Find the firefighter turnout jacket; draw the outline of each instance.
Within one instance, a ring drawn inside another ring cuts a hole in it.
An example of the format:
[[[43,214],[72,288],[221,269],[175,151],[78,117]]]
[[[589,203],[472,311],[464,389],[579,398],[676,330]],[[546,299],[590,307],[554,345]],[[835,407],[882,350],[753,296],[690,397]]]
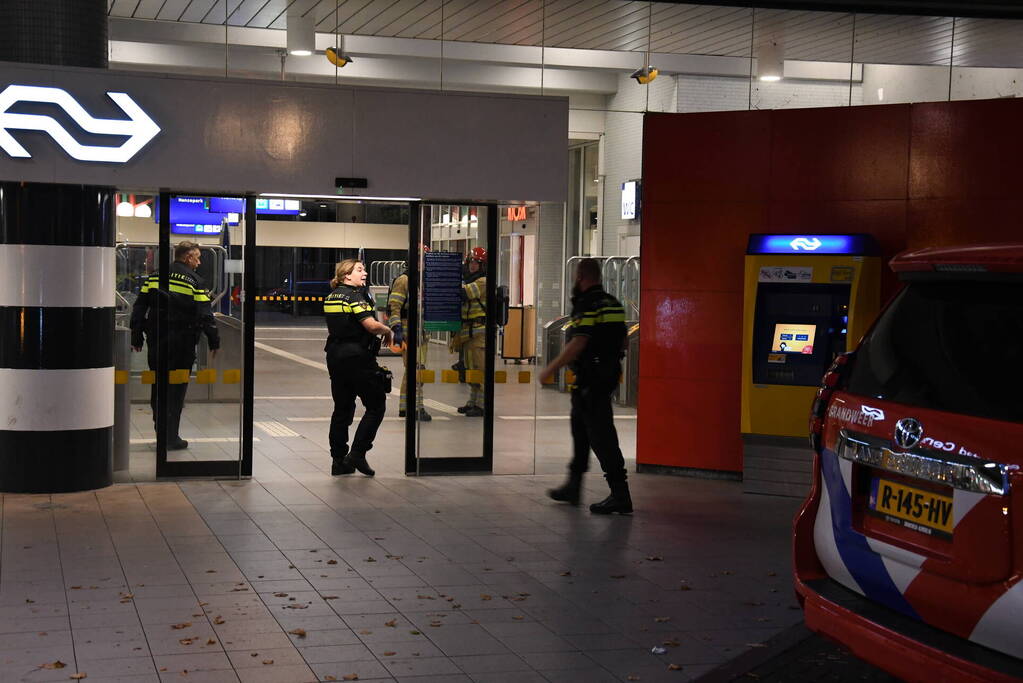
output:
[[[393,329],[397,324],[407,325],[408,315],[408,306],[407,302],[408,292],[408,278],[407,271],[398,276],[391,284],[388,294],[387,304],[388,316],[387,325]]]
[[[151,339],[155,338],[158,324],[157,307],[158,298],[163,299],[168,305],[169,334],[193,334],[197,337],[200,331],[206,335],[210,350],[217,350],[220,346],[219,332],[212,312],[209,293],[202,278],[193,270],[183,263],[175,261],[171,265],[168,275],[168,291],[160,290],[160,273],[153,273],[145,281],[133,306],[130,323],[133,347],[142,347],[144,334]]]

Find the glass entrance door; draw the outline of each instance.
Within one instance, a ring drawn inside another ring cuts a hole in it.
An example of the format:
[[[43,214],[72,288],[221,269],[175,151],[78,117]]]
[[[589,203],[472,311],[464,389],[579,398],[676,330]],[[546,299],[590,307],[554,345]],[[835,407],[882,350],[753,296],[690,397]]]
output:
[[[494,378],[498,328],[506,312],[506,303],[498,293],[499,263],[493,248],[497,243],[497,206],[439,202],[414,205],[410,220],[409,273],[409,333],[406,345],[406,471],[411,474],[455,472],[492,472],[494,468]],[[415,366],[415,381],[410,381]]]
[[[161,194],[156,198],[157,209],[154,224],[136,221],[129,227],[135,239],[118,244],[119,325],[130,329],[130,351],[116,381],[129,385],[126,392],[130,406],[130,475],[135,480],[156,477],[201,476],[239,477],[252,475],[253,298],[243,294],[252,290],[252,273],[244,268],[246,244],[255,244],[255,198]]]

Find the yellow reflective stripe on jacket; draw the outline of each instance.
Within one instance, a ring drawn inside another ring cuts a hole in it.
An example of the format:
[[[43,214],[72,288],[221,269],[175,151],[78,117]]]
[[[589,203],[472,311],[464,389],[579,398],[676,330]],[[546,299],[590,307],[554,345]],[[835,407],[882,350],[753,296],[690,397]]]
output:
[[[391,286],[387,300],[388,320],[388,325],[392,327],[401,322],[402,317],[401,313],[405,306],[407,301],[407,288],[408,280],[407,275],[400,275],[394,281]]]
[[[604,323],[615,323],[619,322],[624,323],[625,319],[624,309],[620,306],[607,306],[592,311],[588,311],[582,314],[579,319],[571,321],[570,325],[574,327],[586,327]]]
[[[196,302],[210,302],[211,300],[208,294],[205,290],[199,290],[194,290],[193,300]]]
[[[356,314],[372,311],[372,306],[365,302],[349,303],[344,301],[327,299],[324,303],[324,313],[347,313]]]
[[[483,319],[487,318],[483,298],[485,297],[486,277],[481,277],[471,282],[463,285],[468,300],[467,304],[463,305],[463,315],[465,320],[474,321],[475,325],[483,324]]]

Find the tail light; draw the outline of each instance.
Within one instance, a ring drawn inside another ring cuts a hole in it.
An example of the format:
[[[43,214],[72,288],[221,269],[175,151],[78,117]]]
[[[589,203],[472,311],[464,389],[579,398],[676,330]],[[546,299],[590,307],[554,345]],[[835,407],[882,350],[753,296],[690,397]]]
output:
[[[854,352],[849,352],[838,355],[822,378],[821,383],[812,406],[809,418],[809,428],[810,444],[813,451],[818,451],[820,447],[828,404],[834,391],[842,387],[852,363]]]

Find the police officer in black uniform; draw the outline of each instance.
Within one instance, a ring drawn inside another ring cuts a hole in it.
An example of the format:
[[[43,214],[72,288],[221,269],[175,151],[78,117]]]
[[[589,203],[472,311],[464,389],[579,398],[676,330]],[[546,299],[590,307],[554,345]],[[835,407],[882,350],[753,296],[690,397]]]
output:
[[[219,333],[211,308],[209,293],[202,278],[195,272],[201,262],[199,244],[185,240],[175,247],[174,256],[168,275],[168,292],[159,289],[159,273],[150,274],[133,306],[130,323],[133,349],[140,352],[144,342],[148,343],[147,361],[150,369],[156,371],[160,342],[166,342],[168,350],[169,370],[191,370],[195,361],[195,352],[200,332],[206,334],[211,358],[215,357],[220,345]],[[188,442],[180,437],[179,429],[188,383],[168,384],[167,450],[180,450],[188,447]],[[157,299],[162,297],[168,306],[168,328],[163,335],[158,335]],[[151,394],[151,403],[155,426],[157,387],[154,383]]]
[[[367,476],[376,474],[365,459],[385,414],[386,395],[390,390],[390,372],[377,365],[376,358],[381,342],[377,335],[382,335],[385,343],[390,343],[392,330],[374,317],[374,305],[365,287],[366,271],[364,264],[356,259],[347,259],[337,264],[331,285],[334,289],[323,302],[329,334],[325,348],[334,407],[330,425],[329,442],[332,461],[331,475],[349,474],[357,470]],[[356,397],[360,398],[366,410],[360,421],[349,451],[349,428],[354,418]]]
[[[565,349],[540,374],[541,383],[550,380],[559,369],[568,364],[575,374],[575,383],[571,390],[571,425],[574,453],[569,469],[569,479],[563,486],[547,493],[553,500],[579,505],[582,476],[588,470],[589,452],[592,448],[602,468],[611,493],[604,501],[590,505],[590,512],[598,514],[629,513],[633,511],[624,461],[613,420],[612,397],[619,382],[622,357],[626,339],[625,316],[621,303],[602,289],[600,264],[595,259],[583,259],[578,263],[572,301],[573,308]]]

